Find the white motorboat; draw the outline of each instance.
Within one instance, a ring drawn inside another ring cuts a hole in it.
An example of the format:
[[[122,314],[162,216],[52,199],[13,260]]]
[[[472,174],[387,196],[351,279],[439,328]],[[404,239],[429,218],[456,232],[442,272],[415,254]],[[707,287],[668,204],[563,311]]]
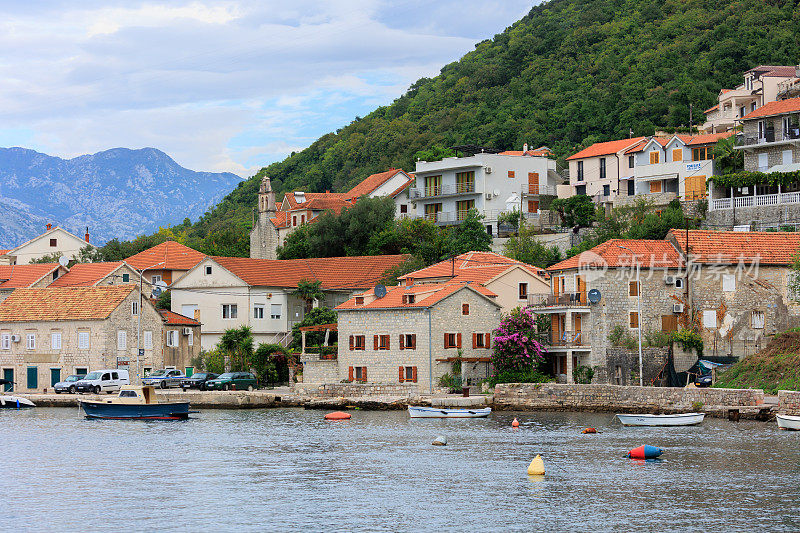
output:
[[[9,408],[16,409],[28,407],[35,407],[34,403],[26,398],[16,396],[8,395],[0,395],[0,408]]]
[[[491,408],[457,408],[459,409],[451,408],[423,407],[415,406],[409,406],[408,410],[411,418],[476,418],[487,417],[491,412]]]
[[[794,430],[800,430],[800,416],[784,415],[780,414],[776,414],[776,418],[779,429]]]
[[[704,413],[683,413],[679,414],[658,415],[650,414],[617,414],[616,416],[624,426],[683,426],[700,424],[703,420],[705,415]]]

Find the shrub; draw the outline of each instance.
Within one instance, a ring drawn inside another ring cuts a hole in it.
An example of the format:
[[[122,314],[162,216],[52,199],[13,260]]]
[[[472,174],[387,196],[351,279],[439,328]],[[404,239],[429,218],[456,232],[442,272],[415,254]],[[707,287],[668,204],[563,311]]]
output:
[[[703,342],[702,337],[699,332],[693,329],[682,329],[672,334],[672,342],[679,344],[686,352],[695,348],[698,358],[701,358],[703,354]]]
[[[537,340],[540,334],[537,330],[535,316],[530,310],[517,307],[502,319],[499,327],[495,330],[492,339],[493,348],[492,361],[496,374],[509,370],[522,370],[535,369],[544,359],[543,355],[544,349],[541,343]]]
[[[541,383],[552,382],[553,378],[543,373],[536,369],[526,369],[522,370],[508,370],[497,373],[488,380],[489,385],[493,387],[499,383]]]
[[[573,370],[573,379],[575,383],[582,384],[590,384],[592,380],[594,375],[594,370],[590,367],[585,365],[581,365]]]

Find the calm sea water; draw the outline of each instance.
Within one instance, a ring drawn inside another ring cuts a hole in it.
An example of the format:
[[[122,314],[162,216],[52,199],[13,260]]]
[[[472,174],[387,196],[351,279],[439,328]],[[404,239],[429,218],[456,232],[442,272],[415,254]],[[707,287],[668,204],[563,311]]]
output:
[[[623,428],[609,416],[577,413],[495,413],[483,420],[410,420],[405,412],[354,412],[352,421],[326,423],[323,412],[297,409],[200,411],[192,420],[177,422],[92,421],[83,419],[76,410],[39,408],[26,411],[0,411],[0,440],[3,444],[0,527],[4,531],[152,530],[323,531],[490,531],[645,530],[800,531],[800,433],[780,432],[774,424],[707,419],[702,426],[685,428]],[[626,451],[645,442],[666,449],[663,461],[642,463],[622,458]],[[526,467],[537,452],[543,455],[548,473],[541,481],[527,478]],[[430,445],[438,434],[448,439],[446,448]],[[602,434],[581,435],[581,428],[594,425]],[[518,431],[509,427],[514,415],[522,422]]]

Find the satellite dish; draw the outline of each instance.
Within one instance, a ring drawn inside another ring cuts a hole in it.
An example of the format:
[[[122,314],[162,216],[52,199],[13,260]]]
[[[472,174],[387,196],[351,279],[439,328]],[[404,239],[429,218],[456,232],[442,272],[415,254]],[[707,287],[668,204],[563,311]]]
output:
[[[374,293],[378,299],[385,297],[387,293],[386,287],[384,285],[380,284],[374,287]]]
[[[163,290],[167,288],[167,286],[166,282],[162,281],[159,281],[155,283],[155,287],[160,288],[158,289]]]
[[[61,266],[66,268],[69,262],[69,260],[68,258],[64,256],[60,256],[58,260],[58,262]]]
[[[591,303],[595,304],[601,301],[601,294],[599,290],[597,289],[591,289],[588,293],[588,298],[590,302]]]
[[[153,288],[151,293],[153,297],[157,298],[161,295],[162,291],[163,290],[159,287],[157,286]]]

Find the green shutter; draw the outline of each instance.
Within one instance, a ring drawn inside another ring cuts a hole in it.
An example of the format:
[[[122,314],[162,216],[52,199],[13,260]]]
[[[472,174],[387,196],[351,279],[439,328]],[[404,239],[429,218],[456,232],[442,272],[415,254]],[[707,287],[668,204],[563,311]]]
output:
[[[57,383],[61,381],[60,377],[61,373],[61,369],[59,368],[51,368],[51,380],[50,386],[52,387]]]
[[[38,367],[27,367],[27,389],[38,389]]]
[[[13,390],[14,374],[14,370],[10,368],[5,368],[7,369],[3,369],[3,378],[9,382],[4,387],[5,392],[12,392]]]

